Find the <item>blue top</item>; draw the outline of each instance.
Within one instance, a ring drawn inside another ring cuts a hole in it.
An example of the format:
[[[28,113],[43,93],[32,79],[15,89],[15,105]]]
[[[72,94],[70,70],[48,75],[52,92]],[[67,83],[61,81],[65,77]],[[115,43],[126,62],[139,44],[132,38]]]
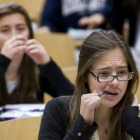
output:
[[[85,29],[86,27],[87,26],[82,26],[82,27],[78,25],[78,20],[83,17],[86,16],[88,16],[94,13],[100,13],[104,16],[106,20],[108,19],[112,10],[114,0],[46,0],[42,14],[41,21],[41,26],[46,26],[50,28],[52,30],[50,31],[59,32],[66,32],[69,27],[75,28],[78,29]]]

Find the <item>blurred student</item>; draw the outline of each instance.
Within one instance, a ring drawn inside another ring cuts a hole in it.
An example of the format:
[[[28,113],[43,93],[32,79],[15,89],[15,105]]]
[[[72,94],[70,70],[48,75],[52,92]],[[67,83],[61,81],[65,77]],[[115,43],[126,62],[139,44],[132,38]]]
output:
[[[113,28],[117,30],[116,31],[123,35],[123,34],[127,34],[128,39],[127,37],[128,42],[132,48],[133,47],[134,47],[136,40],[137,33],[138,27],[138,19],[140,12],[140,0],[114,0],[113,13]]]
[[[108,19],[112,10],[113,2],[114,0],[70,0],[46,0],[42,14],[41,21],[41,26],[39,29],[39,31],[43,31],[62,32],[67,32],[69,28],[82,29],[93,29],[97,27],[103,27],[104,29],[105,23]]]
[[[15,3],[5,3],[0,5],[0,106],[7,104],[18,103],[30,103],[43,102],[43,93],[46,92],[55,97],[62,95],[71,94],[73,93],[74,87],[63,74],[60,69],[50,57],[47,53],[42,45],[37,41],[33,37],[33,31],[31,27],[31,21],[27,13],[23,7]]]

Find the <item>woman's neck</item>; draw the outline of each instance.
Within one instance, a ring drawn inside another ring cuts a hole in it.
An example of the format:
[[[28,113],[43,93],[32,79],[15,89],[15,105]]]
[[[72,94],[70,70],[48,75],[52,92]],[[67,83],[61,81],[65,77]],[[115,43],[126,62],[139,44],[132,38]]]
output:
[[[104,105],[100,105],[100,106],[95,112],[95,121],[97,121],[103,123],[110,123],[110,118],[112,110],[112,108],[106,107]]]
[[[112,108],[106,107],[102,105],[100,105],[100,106],[95,112],[95,121],[98,125],[98,129],[97,130],[100,140],[106,140],[109,138],[110,128],[110,124],[111,126],[110,121],[110,119],[112,111]]]
[[[5,77],[6,81],[12,81],[16,79],[17,79],[18,75],[18,70],[20,66],[22,59],[23,58],[19,58],[17,59],[13,59],[10,64],[5,74]]]

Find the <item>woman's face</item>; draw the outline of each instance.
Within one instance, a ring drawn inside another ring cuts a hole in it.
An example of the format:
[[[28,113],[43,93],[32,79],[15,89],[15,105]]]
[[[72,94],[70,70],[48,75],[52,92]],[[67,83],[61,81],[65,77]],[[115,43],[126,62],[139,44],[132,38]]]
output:
[[[113,94],[106,94],[106,95],[102,97],[102,104],[108,107],[112,107],[114,106],[121,100],[125,93],[127,88],[128,82],[129,81],[118,81],[117,78],[113,78],[115,79],[111,82],[103,83],[98,82],[95,77],[91,74],[89,72],[88,77],[88,81],[90,92],[92,92],[95,90],[99,93],[103,91],[107,91]],[[128,69],[127,62],[121,50],[119,49],[115,49],[111,51],[109,51],[101,58],[94,63],[91,68],[90,71],[97,75],[102,74],[106,74],[115,75],[124,73],[128,72]]]
[[[28,39],[29,37],[29,30],[26,23],[23,15],[18,13],[13,13],[15,14],[6,15],[1,18],[0,19],[0,50],[1,48],[7,40],[14,36],[19,35],[21,35]]]

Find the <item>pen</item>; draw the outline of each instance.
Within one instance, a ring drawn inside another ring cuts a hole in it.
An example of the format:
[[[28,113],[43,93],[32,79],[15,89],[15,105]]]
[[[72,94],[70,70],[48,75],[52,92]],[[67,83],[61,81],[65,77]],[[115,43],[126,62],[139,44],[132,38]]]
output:
[[[99,97],[103,97],[107,92],[108,91],[102,91],[104,92],[100,92],[98,95]]]

